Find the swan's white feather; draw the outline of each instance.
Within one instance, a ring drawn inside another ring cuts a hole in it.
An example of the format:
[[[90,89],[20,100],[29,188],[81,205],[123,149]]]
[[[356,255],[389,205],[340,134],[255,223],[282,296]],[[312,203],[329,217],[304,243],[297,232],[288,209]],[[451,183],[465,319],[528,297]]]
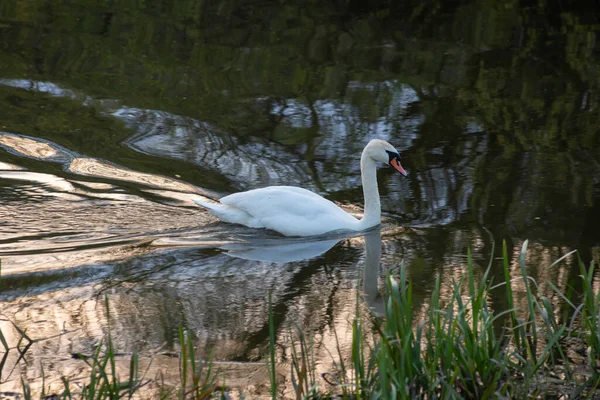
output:
[[[222,198],[220,205],[212,205],[208,207],[215,216],[226,222],[239,223],[252,227],[262,227],[279,232],[286,236],[304,236],[319,235],[333,230],[346,229],[355,229],[358,220],[345,212],[332,202],[308,190],[297,187],[285,186],[272,186],[233,194]]]

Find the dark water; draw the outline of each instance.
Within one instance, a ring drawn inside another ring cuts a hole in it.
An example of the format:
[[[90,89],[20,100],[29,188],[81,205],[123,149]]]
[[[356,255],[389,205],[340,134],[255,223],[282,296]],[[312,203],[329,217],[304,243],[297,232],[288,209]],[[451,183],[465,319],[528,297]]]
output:
[[[213,350],[219,361],[243,361],[250,370],[267,342],[267,292],[272,292],[280,338],[291,320],[317,335],[321,359],[331,360],[324,349],[331,344],[333,330],[347,333],[355,308],[356,288],[363,288],[370,307],[378,309],[377,281],[404,260],[414,287],[416,313],[423,313],[436,276],[448,283],[465,275],[466,250],[471,245],[479,272],[504,238],[514,262],[524,240],[529,239],[529,273],[539,282],[551,281],[565,291],[579,273],[573,258],[550,270],[548,264],[574,248],[587,263],[600,254],[600,55],[598,14],[593,5],[518,1],[426,2],[251,2],[247,1],[55,2],[5,0],[0,3],[0,257],[2,264],[0,329],[13,342],[18,339],[13,322],[44,343],[31,348],[29,365],[14,358],[17,368],[0,382],[13,381],[22,373],[33,382],[41,376],[40,360],[47,374],[79,376],[70,353],[90,353],[107,330],[104,296],[108,299],[121,353],[178,349],[178,327],[185,327],[196,340],[200,355]],[[284,240],[273,234],[218,223],[191,200],[200,196],[212,197],[267,185],[290,184],[308,188],[359,213],[363,203],[358,160],[363,147],[372,137],[388,140],[401,152],[408,179],[384,167],[377,173],[385,219],[381,234],[381,256],[376,236],[369,254],[363,236],[313,242]],[[500,293],[489,301],[498,311],[507,307]]]

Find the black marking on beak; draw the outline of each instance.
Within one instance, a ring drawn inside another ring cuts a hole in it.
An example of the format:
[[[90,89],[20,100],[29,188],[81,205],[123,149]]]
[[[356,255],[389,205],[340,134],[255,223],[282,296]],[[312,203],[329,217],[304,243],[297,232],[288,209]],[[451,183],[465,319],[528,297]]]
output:
[[[386,151],[388,154],[389,158],[388,165],[393,159],[397,159],[400,163],[400,155],[398,153],[387,150]]]
[[[389,158],[388,164],[398,171],[404,176],[407,176],[407,173],[402,166],[400,161],[400,157],[398,153],[385,150],[388,154]]]

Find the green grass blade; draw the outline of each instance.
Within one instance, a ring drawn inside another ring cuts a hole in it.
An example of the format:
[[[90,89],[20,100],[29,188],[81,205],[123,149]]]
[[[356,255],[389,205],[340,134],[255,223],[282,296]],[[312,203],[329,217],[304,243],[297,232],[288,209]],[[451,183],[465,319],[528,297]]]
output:
[[[30,400],[31,398],[31,389],[29,383],[26,381],[21,377],[21,382],[23,393],[23,398],[26,400]]]
[[[267,360],[267,365],[269,368],[269,375],[271,387],[270,388],[272,400],[277,400],[277,379],[276,375],[275,352],[275,331],[273,310],[272,303],[272,296],[269,290],[268,301],[269,335],[269,356]]]
[[[179,336],[181,348],[180,374],[181,387],[179,392],[181,400],[184,400],[187,389],[188,364],[187,355],[188,357],[187,346],[187,342],[185,337],[185,333],[183,327],[179,327]]]
[[[553,262],[548,268],[552,268],[571,255],[577,252],[577,250],[572,250],[558,259]]]

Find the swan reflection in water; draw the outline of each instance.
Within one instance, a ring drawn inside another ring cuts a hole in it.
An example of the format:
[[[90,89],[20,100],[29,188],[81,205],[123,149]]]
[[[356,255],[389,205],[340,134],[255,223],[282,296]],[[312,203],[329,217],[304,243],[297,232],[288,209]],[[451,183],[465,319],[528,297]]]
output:
[[[236,242],[224,243],[218,246],[228,256],[235,258],[253,261],[272,263],[289,263],[316,258],[326,253],[342,240],[357,237],[348,233],[334,238],[328,235],[310,239],[304,238],[276,238],[262,237]],[[364,234],[364,264],[362,282],[363,299],[374,315],[383,317],[385,308],[384,300],[379,291],[379,281],[382,243],[380,225]],[[187,238],[171,239],[170,244],[180,243],[190,245],[193,239]],[[166,244],[163,240],[159,243]]]
[[[306,241],[284,238],[277,242],[267,243],[238,243],[222,246],[222,249],[228,250],[226,254],[230,256],[254,261],[281,262],[291,262],[306,259],[315,258],[327,252],[342,239]],[[385,315],[385,301],[379,290],[379,281],[382,244],[380,226],[364,234],[365,254],[362,281],[362,297],[374,316],[380,317]]]
[[[277,240],[260,240],[241,243],[231,243],[219,247],[224,250],[228,250],[225,254],[232,257],[255,261],[282,263],[292,262],[315,258],[327,252],[335,245],[345,238],[322,240],[313,240],[285,238]],[[382,243],[380,227],[371,230],[364,235],[365,252],[362,285],[363,299],[371,311],[376,316],[383,316],[385,312],[384,300],[379,291],[379,281]]]
[[[380,229],[376,229],[364,235],[365,245],[365,263],[364,267],[362,288],[363,292],[363,298],[373,314],[377,316],[383,316],[385,312],[384,298],[380,295],[378,282],[379,280],[382,242]]]
[[[253,261],[284,263],[294,262],[318,257],[328,251],[342,239],[331,239],[333,240],[309,241],[310,242],[303,241],[287,243],[268,243],[264,244],[250,243],[233,243],[224,245],[219,248],[227,250],[226,254],[232,257]]]
[[[230,234],[220,234],[213,232],[211,236],[207,236],[205,232],[187,231],[181,233],[155,239],[152,243],[154,246],[200,248],[218,248],[230,257],[254,261],[272,263],[289,263],[313,259],[326,253],[342,240],[360,237],[356,232],[341,230],[332,232],[322,235],[310,237],[284,237],[264,229],[259,230],[246,228],[240,225],[233,225],[235,229],[231,229],[232,225],[217,223],[215,227],[224,226],[231,230]],[[365,231],[365,238],[368,234],[379,232],[380,226]],[[379,235],[379,244],[381,245],[380,233]]]

